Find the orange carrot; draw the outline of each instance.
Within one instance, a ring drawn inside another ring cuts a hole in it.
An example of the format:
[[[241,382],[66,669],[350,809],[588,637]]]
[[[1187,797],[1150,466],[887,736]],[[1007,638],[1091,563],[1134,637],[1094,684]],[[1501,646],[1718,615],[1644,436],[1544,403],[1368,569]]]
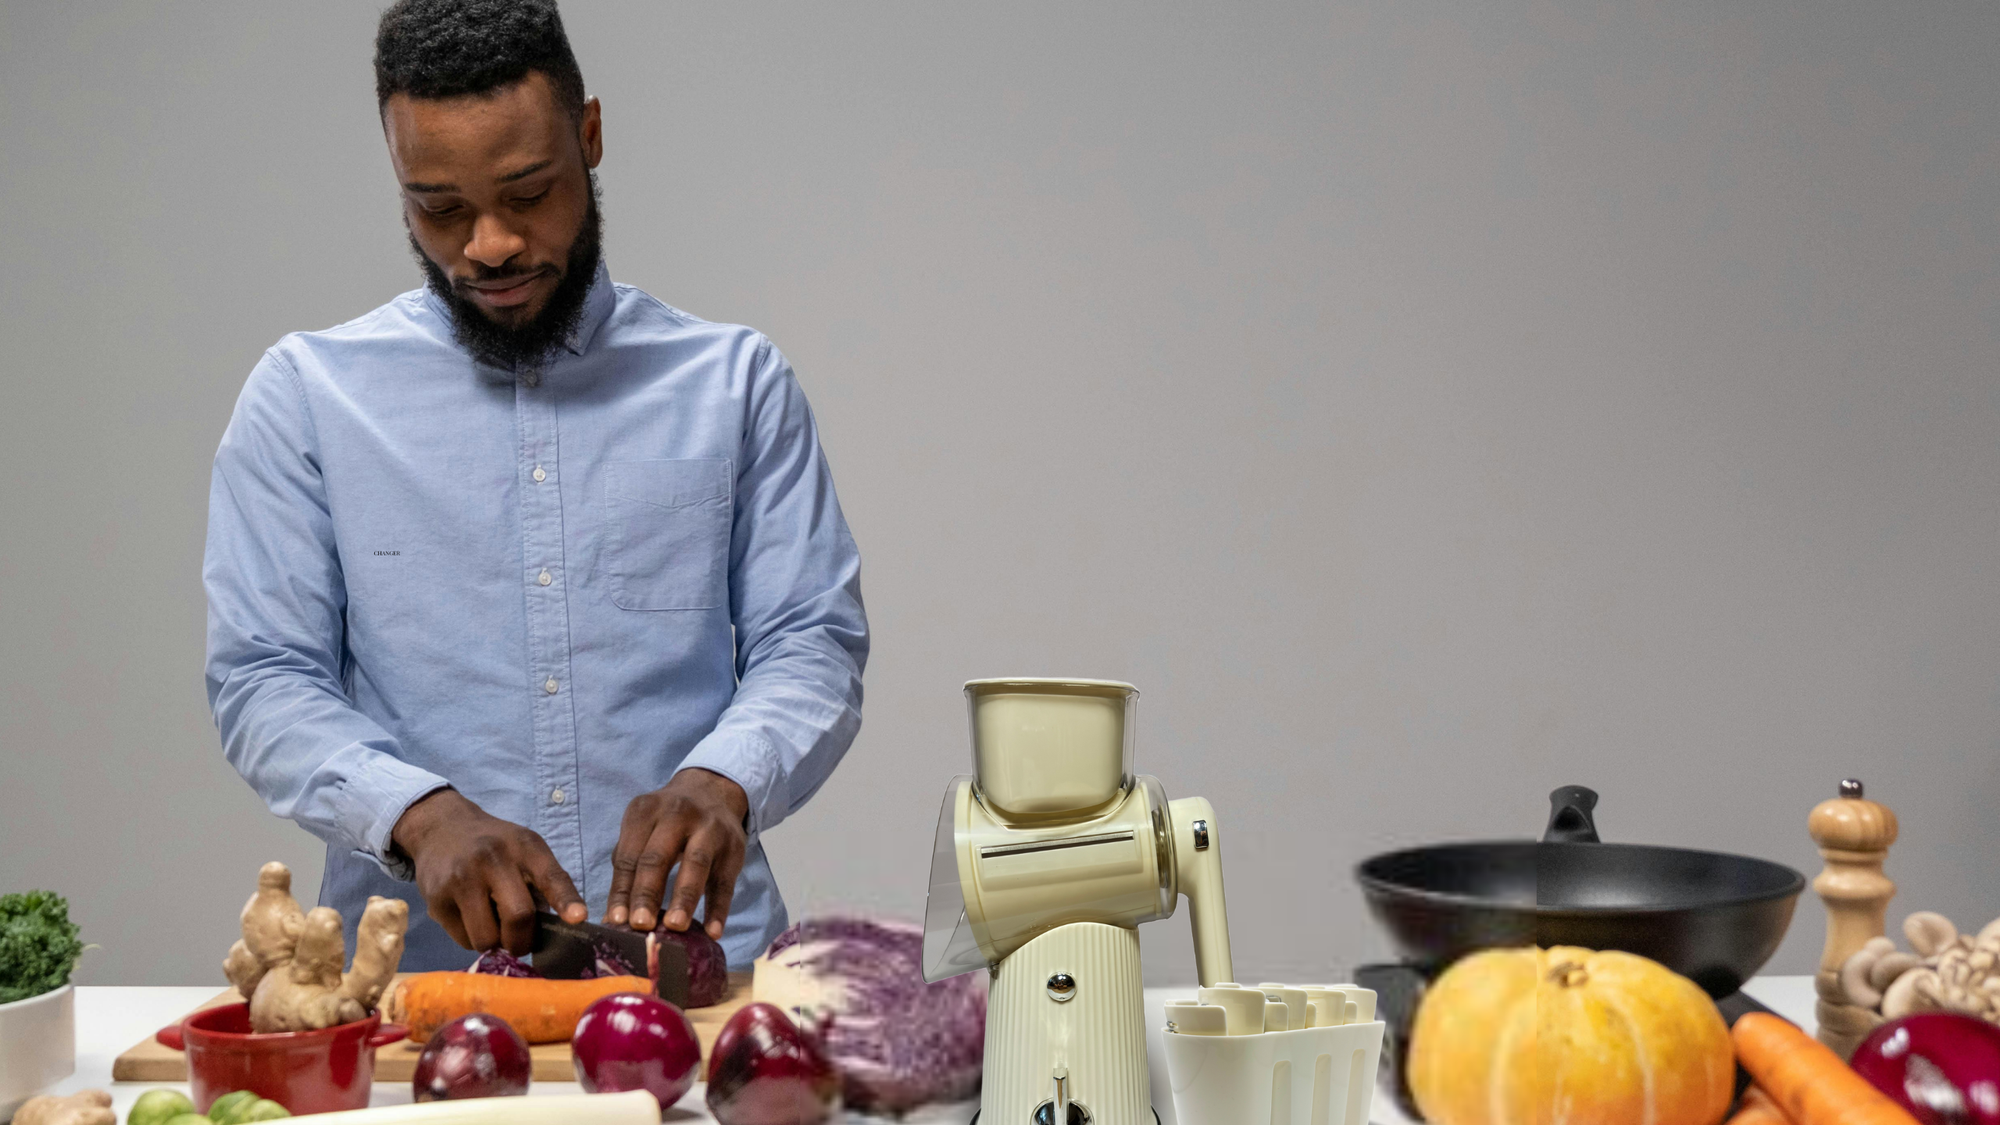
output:
[[[1728,1119],[1725,1125],[1791,1125],[1789,1120],[1773,1100],[1760,1088],[1753,1085],[1747,1089],[1739,1103],[1735,1114]]]
[[[397,980],[381,1006],[387,1021],[408,1025],[412,1041],[423,1042],[445,1024],[467,1014],[484,1013],[504,1019],[529,1044],[568,1041],[586,1009],[600,997],[623,992],[651,993],[653,985],[648,979],[629,975],[588,980],[561,980],[510,977],[464,972],[439,971],[417,974]]]
[[[1916,1120],[1851,1069],[1830,1049],[1778,1016],[1755,1012],[1742,1016],[1731,1031],[1739,1062],[1791,1121],[1797,1125],[1917,1125]]]

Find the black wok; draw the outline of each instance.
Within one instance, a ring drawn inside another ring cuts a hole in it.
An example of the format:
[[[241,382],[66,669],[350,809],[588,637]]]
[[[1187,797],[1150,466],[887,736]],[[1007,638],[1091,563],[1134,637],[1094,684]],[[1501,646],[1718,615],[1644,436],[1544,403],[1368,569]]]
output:
[[[1409,1109],[1400,1066],[1409,1022],[1426,983],[1459,957],[1487,947],[1568,945],[1643,954],[1696,982],[1717,999],[1727,1019],[1762,1007],[1737,991],[1778,949],[1805,883],[1803,875],[1783,865],[1743,856],[1676,848],[1599,842],[1593,818],[1597,794],[1578,785],[1551,793],[1551,816],[1543,840],[1439,844],[1387,853],[1363,861],[1355,871],[1372,913],[1385,928],[1404,964],[1363,967],[1356,983],[1376,989],[1391,1038],[1383,1077]]]
[[[1718,999],[1733,993],[1769,959],[1783,938],[1805,879],[1784,865],[1749,857],[1676,848],[1599,842],[1591,816],[1597,794],[1581,787],[1565,787],[1552,794],[1552,819],[1544,840],[1449,844],[1391,852],[1363,861],[1356,872],[1373,913],[1389,933],[1400,955],[1413,967],[1432,974],[1471,951],[1498,946],[1562,945],[1621,950],[1646,956],[1693,980]]]

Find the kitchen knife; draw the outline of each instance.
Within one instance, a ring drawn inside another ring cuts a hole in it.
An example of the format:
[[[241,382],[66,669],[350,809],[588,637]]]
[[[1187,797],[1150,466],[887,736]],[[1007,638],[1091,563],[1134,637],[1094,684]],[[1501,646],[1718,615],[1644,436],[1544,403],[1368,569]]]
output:
[[[624,927],[607,926],[591,923],[569,923],[552,913],[538,911],[532,949],[532,963],[537,972],[550,979],[576,979],[595,972],[600,950],[612,953],[632,968],[634,975],[645,977],[649,971],[649,944],[657,944],[658,969],[656,991],[658,996],[684,1009],[688,1000],[689,978],[686,950],[675,940],[652,941],[650,935]]]

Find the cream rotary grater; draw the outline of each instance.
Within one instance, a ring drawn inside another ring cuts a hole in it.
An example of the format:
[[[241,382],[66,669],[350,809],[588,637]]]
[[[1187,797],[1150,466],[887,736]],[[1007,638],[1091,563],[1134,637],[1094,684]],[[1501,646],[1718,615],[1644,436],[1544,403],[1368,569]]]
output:
[[[1198,975],[1204,987],[1232,979],[1220,858],[1221,839],[1214,812],[1202,797],[1168,801],[1158,779],[1131,774],[1138,692],[1129,684],[1097,680],[997,679],[966,683],[975,773],[954,778],[944,799],[934,848],[925,921],[925,976],[933,982],[977,969],[991,971],[979,1125],[1152,1125],[1137,925],[1172,915],[1182,894],[1189,899]]]

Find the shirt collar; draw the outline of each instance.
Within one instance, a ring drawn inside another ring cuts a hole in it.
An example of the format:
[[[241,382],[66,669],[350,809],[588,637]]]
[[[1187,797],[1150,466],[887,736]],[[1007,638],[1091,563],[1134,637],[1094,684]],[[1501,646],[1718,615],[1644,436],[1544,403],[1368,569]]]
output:
[[[575,329],[571,333],[565,345],[572,354],[581,355],[587,350],[597,331],[609,317],[615,305],[615,295],[606,263],[600,258],[592,283],[586,295],[582,314]]]

